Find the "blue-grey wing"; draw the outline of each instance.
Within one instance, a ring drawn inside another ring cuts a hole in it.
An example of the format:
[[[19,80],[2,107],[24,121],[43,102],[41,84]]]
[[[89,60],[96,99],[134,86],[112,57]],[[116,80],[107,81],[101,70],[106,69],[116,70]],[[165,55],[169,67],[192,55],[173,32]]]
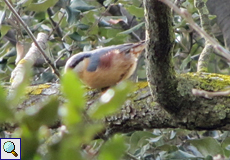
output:
[[[125,44],[127,45],[118,45],[112,46],[101,48],[91,51],[92,53],[91,57],[90,55],[90,60],[89,64],[87,68],[87,71],[92,72],[96,71],[100,64],[100,58],[104,55],[113,50],[119,49],[118,50],[122,51],[127,48],[129,48],[131,47],[129,46],[133,44]]]

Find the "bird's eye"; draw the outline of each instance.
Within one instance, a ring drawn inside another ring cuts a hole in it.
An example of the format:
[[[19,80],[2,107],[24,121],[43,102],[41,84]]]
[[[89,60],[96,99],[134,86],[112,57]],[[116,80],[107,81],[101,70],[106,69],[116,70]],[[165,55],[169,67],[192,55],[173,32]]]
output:
[[[125,53],[127,56],[130,52],[130,50],[127,50]]]

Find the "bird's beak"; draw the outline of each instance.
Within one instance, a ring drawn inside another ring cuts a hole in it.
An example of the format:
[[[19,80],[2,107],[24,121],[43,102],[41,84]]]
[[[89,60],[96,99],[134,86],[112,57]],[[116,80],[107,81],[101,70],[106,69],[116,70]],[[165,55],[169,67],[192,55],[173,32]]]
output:
[[[131,51],[133,54],[138,56],[145,48],[146,46],[146,41],[141,41],[141,42],[133,44],[133,46],[131,50]]]

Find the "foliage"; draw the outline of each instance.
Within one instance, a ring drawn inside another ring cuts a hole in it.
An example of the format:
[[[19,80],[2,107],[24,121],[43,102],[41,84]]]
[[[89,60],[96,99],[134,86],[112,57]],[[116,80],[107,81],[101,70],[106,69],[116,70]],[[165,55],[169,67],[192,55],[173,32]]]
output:
[[[86,102],[84,98],[85,91],[80,81],[70,72],[63,76],[61,80],[62,90],[67,100],[63,105],[59,104],[58,97],[52,97],[42,104],[38,104],[36,108],[29,108],[24,111],[16,111],[15,107],[26,98],[23,91],[28,82],[22,85],[11,95],[6,94],[4,89],[0,88],[0,119],[1,123],[8,122],[13,124],[17,122],[18,127],[11,135],[2,129],[3,137],[22,137],[22,160],[41,159],[99,159],[103,160],[132,159],[210,159],[219,154],[225,157],[230,157],[230,143],[229,132],[225,131],[212,131],[208,132],[204,131],[189,131],[181,129],[156,129],[145,131],[137,131],[130,133],[117,134],[107,139],[99,135],[103,132],[103,124],[100,119],[115,113],[124,102],[127,94],[133,90],[130,83],[125,82],[110,89],[104,94],[91,110],[86,111],[84,110]],[[82,0],[46,0],[42,1],[30,0],[25,1],[11,1],[23,20],[24,20],[35,35],[40,32],[46,32],[51,35],[48,44],[49,48],[46,52],[50,53],[52,61],[57,61],[57,65],[61,72],[63,65],[58,63],[63,61],[72,54],[82,51],[90,50],[99,47],[136,41],[134,34],[138,34],[144,30],[144,14],[142,2],[138,0],[120,0],[116,1],[108,0],[103,1],[104,6],[100,5],[100,1]],[[24,53],[29,47],[32,41],[23,28],[15,19],[11,12],[4,3],[0,3],[0,17],[3,17],[0,28],[1,35],[0,44],[0,77],[2,85],[6,85],[10,78],[10,74],[15,66],[14,63],[16,56],[22,56],[15,52],[22,48]],[[173,18],[174,22],[175,35],[174,60],[176,70],[180,73],[191,71],[196,71],[197,58],[204,46],[204,41],[197,33],[193,31],[185,21],[180,16],[175,14]],[[50,82],[54,82],[58,79],[46,68],[44,62],[35,65],[31,82],[32,84]],[[214,55],[212,55],[209,71],[220,73],[229,73],[226,62]],[[114,15],[108,12],[110,7],[121,3],[128,14],[134,15],[133,20],[138,24],[132,25],[126,14]],[[182,8],[187,8],[192,15],[195,21],[199,24],[199,15],[191,0],[186,0],[181,5]],[[56,130],[48,128],[60,121],[64,124]],[[142,61],[138,74],[141,75],[145,74],[144,66]],[[129,23],[130,27],[125,30],[120,26],[121,22]],[[224,41],[219,37],[220,42]],[[48,12],[49,8],[52,12]],[[98,139],[94,139],[98,135]],[[218,30],[213,34],[218,33]]]

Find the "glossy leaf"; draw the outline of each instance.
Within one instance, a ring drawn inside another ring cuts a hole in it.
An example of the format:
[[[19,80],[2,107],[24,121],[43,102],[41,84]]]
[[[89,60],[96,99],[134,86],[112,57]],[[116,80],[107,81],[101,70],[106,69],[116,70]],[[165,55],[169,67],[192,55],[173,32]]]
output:
[[[87,11],[94,9],[95,9],[95,6],[89,5],[83,0],[72,0],[71,3],[70,7],[74,9],[76,9],[82,12]]]
[[[138,149],[149,143],[149,139],[159,137],[155,135],[150,132],[144,131],[137,131],[135,132],[131,135],[130,142],[129,141],[130,145],[129,152],[131,153],[135,153],[137,149]]]
[[[173,152],[169,154],[164,158],[169,159],[193,159],[200,158],[202,157],[197,157],[193,155],[183,151],[179,150],[175,152]]]
[[[44,1],[40,1],[36,3],[30,3],[26,8],[27,10],[41,12],[41,11],[45,11],[50,7],[54,5],[59,1],[57,0],[42,0]]]
[[[67,6],[66,8],[67,14],[67,20],[70,25],[75,23],[79,20],[80,16],[80,14],[81,12],[77,9]]]
[[[199,139],[190,140],[187,142],[189,142],[198,149],[198,151],[202,153],[205,157],[209,155],[214,156],[219,154],[223,155],[223,150],[219,142],[213,138],[211,137],[205,137],[207,138]]]

